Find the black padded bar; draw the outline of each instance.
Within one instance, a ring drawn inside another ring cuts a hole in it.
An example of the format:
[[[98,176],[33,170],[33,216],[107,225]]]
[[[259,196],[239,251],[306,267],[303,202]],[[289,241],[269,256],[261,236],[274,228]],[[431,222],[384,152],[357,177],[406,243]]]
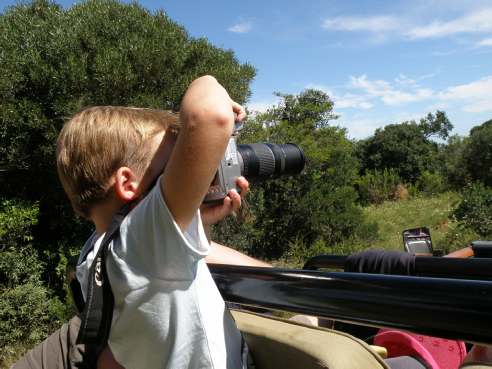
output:
[[[488,258],[470,258],[466,259],[460,258],[433,257],[417,256],[415,260],[415,271],[416,275],[434,277],[465,279],[475,279],[492,280],[492,259]],[[320,255],[312,258],[307,261],[303,269],[312,270],[327,268],[343,269],[346,258],[346,256],[332,255]]]
[[[356,273],[326,272],[271,268],[260,268],[223,265],[210,265],[211,272],[224,299],[228,302],[318,316],[355,323],[379,327],[391,327],[441,337],[488,344],[492,343],[492,327],[488,322],[492,322],[492,282],[484,281],[383,275]]]

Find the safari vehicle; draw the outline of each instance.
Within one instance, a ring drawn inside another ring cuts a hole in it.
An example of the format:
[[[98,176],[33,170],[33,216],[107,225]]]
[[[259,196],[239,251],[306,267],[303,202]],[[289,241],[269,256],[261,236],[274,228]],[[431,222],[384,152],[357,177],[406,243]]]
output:
[[[492,368],[492,361],[462,363],[467,351],[473,344],[492,345],[492,259],[488,258],[492,242],[478,241],[462,251],[462,255],[470,256],[474,250],[479,254],[469,258],[445,257],[415,256],[415,276],[349,273],[329,269],[342,270],[346,256],[322,255],[309,259],[302,270],[211,265],[212,274],[225,300],[246,308],[232,312],[250,347],[257,369],[290,368],[326,368],[339,369],[390,368],[383,358],[416,352],[416,346],[422,345],[425,352],[430,355],[425,362],[427,367],[434,369],[475,368]],[[334,321],[334,329],[316,327],[247,311],[252,307],[309,315]],[[378,346],[370,345],[372,337],[365,336],[362,330],[353,329],[354,325],[373,328]],[[432,249],[427,249],[425,254],[432,254]],[[419,233],[421,242],[426,236]],[[413,248],[405,246],[408,253]],[[412,242],[416,238],[406,238]]]

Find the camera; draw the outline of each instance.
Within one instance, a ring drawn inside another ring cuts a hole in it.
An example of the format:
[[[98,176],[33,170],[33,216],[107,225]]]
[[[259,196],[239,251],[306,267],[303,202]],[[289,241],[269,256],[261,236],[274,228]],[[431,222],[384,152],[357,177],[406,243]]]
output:
[[[237,139],[239,132],[242,127],[241,123],[236,123],[234,131],[229,141],[224,156],[221,161],[213,181],[204,199],[204,203],[213,203],[222,201],[231,189],[237,189],[236,184],[236,179],[240,176],[244,176],[250,181],[256,181],[275,178],[285,175],[292,175],[299,174],[303,169],[305,165],[305,157],[303,152],[296,144],[290,143],[283,144],[263,143],[241,144],[237,146]]]

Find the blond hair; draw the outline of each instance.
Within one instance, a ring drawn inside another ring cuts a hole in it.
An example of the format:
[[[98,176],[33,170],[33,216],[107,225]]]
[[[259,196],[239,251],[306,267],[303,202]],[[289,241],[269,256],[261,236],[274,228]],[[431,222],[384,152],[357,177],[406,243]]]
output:
[[[92,206],[107,199],[110,193],[110,179],[117,169],[123,166],[131,168],[138,176],[142,176],[149,165],[155,149],[150,140],[158,133],[168,130],[176,132],[179,128],[179,118],[178,114],[167,111],[137,108],[109,106],[97,106],[84,109],[71,118],[63,127],[58,137],[56,155],[58,175],[75,211],[84,217],[88,218]]]

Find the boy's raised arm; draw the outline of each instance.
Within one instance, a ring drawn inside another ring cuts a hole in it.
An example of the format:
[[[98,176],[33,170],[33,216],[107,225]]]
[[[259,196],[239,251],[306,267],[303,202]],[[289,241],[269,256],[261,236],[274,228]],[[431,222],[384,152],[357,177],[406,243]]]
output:
[[[162,193],[167,205],[179,227],[183,230],[188,226],[202,202],[215,174],[232,132],[235,118],[234,113],[238,114],[238,119],[243,119],[245,115],[244,109],[238,104],[232,101],[227,92],[217,81],[213,76],[203,76],[191,83],[182,100],[180,114],[182,126],[172,153],[160,183]]]

